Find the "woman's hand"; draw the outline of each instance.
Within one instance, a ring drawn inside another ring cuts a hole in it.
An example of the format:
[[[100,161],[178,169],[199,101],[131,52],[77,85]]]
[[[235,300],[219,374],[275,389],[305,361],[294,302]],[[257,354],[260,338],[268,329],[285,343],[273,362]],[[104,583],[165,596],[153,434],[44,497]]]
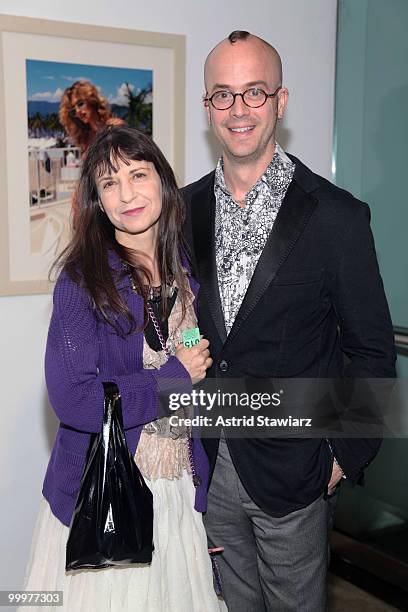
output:
[[[181,362],[188,372],[193,382],[197,382],[205,378],[207,369],[212,365],[213,361],[210,356],[210,353],[208,349],[209,345],[209,340],[202,338],[198,344],[191,348],[186,348],[181,344],[177,347],[175,355]]]

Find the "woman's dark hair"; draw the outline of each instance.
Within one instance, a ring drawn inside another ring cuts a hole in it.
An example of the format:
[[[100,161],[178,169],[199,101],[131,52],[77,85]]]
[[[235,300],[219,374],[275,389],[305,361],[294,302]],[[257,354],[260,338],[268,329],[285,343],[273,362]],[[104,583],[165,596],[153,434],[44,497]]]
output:
[[[162,191],[162,208],[158,223],[158,233],[156,253],[162,288],[162,295],[165,295],[166,289],[174,280],[178,288],[178,293],[185,313],[187,295],[185,273],[181,258],[182,234],[185,210],[183,201],[179,193],[173,171],[163,154],[151,138],[135,129],[124,125],[106,127],[100,132],[90,147],[84,160],[78,187],[78,211],[72,240],[54,264],[57,268],[63,267],[71,279],[87,289],[98,312],[122,334],[135,330],[134,320],[116,285],[127,275],[131,274],[136,291],[147,301],[152,279],[148,271],[142,264],[138,252],[120,245],[116,240],[114,227],[105,213],[101,209],[95,180],[107,171],[117,173],[119,162],[128,163],[129,160],[146,161],[153,163],[161,181]],[[125,265],[119,272],[109,266],[108,250],[114,251]],[[117,314],[126,316],[130,324],[129,330],[118,329]],[[144,326],[147,321],[146,307]]]

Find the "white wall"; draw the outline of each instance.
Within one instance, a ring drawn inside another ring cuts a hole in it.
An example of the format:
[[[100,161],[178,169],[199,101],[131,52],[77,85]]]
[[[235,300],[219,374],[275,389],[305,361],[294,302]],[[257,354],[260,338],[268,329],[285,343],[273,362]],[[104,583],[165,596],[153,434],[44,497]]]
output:
[[[55,20],[181,34],[186,34],[187,54],[186,179],[191,182],[214,167],[214,153],[210,147],[205,119],[200,102],[203,91],[202,67],[205,56],[216,43],[235,29],[245,29],[257,34],[273,43],[281,53],[284,67],[284,82],[291,94],[287,115],[283,124],[280,138],[289,152],[293,152],[316,171],[329,178],[331,165],[334,87],[336,0],[253,0],[249,3],[245,0],[208,0],[201,2],[190,0],[154,0],[150,3],[137,0],[17,0],[0,0],[0,13]],[[43,377],[43,356],[51,303],[49,296],[0,297],[0,369],[2,376],[0,443],[0,589],[18,588],[21,584],[33,526],[40,496],[42,480],[55,428],[55,420],[48,405]]]

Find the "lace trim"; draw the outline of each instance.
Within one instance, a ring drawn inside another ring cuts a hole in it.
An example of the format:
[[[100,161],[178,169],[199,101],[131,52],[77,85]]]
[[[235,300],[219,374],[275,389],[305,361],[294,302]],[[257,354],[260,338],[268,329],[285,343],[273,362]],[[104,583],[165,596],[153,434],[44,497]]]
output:
[[[136,451],[135,460],[143,476],[151,480],[162,478],[172,480],[180,478],[185,470],[191,474],[191,468],[188,453],[188,437],[174,439],[165,437],[161,437],[142,431],[141,437]]]

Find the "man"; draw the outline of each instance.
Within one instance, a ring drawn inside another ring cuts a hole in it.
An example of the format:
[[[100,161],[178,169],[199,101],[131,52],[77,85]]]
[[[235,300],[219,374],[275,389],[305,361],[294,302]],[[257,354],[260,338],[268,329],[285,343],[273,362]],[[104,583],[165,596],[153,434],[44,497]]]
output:
[[[223,148],[216,170],[182,190],[188,205],[186,235],[201,288],[199,299],[199,331],[209,339],[214,364],[208,374],[219,378],[260,377],[336,378],[341,377],[394,377],[395,356],[392,328],[369,225],[369,207],[310,171],[299,159],[285,153],[275,141],[276,123],[283,117],[289,92],[282,84],[281,60],[276,50],[261,38],[237,30],[210,52],[205,64],[205,105],[210,125]],[[225,547],[220,563],[225,601],[232,612],[258,612],[274,610],[314,612],[326,610],[329,507],[327,499],[343,476],[355,483],[361,480],[363,470],[375,456],[379,442],[367,439],[229,439],[227,430],[220,440],[204,440],[212,471],[206,526],[210,545]]]

